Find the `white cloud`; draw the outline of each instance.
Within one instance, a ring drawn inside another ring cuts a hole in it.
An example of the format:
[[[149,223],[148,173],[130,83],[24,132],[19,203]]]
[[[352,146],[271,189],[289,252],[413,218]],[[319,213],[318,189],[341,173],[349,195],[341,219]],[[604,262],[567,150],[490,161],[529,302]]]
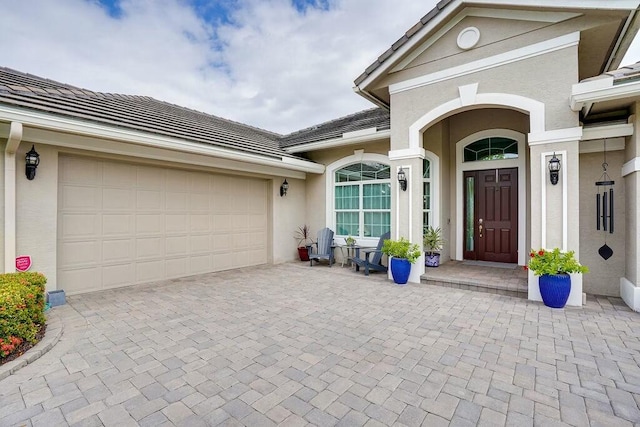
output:
[[[183,0],[125,0],[121,2],[122,15],[115,19],[96,3],[79,0],[23,0],[3,6],[3,30],[0,34],[3,57],[1,65],[96,91],[146,95],[274,131],[285,133],[373,106],[351,91],[353,80],[405,31],[429,11],[436,1],[416,2],[412,0],[346,0],[334,2],[330,11],[309,8],[302,15],[286,0],[244,0],[232,17],[233,23],[216,28],[199,17]]]
[[[331,10],[307,9],[302,15],[291,4],[291,0],[238,0],[239,8],[231,15],[231,23],[216,27],[200,18],[185,0],[121,0],[122,15],[114,19],[93,0],[0,0],[3,5],[3,30],[0,35],[3,56],[0,65],[97,91],[145,95],[270,130],[285,133],[370,107],[370,103],[352,92],[353,80],[386,49],[434,6],[437,0],[330,0]],[[625,63],[633,62],[640,53],[627,55]]]

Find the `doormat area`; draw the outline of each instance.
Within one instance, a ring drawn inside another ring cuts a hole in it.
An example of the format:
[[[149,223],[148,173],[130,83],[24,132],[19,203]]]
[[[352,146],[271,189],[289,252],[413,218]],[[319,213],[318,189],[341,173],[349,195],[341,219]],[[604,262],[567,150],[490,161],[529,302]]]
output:
[[[465,260],[461,263],[464,265],[474,266],[489,267],[508,269],[516,269],[519,265],[515,263],[503,263],[495,262],[481,261]]]

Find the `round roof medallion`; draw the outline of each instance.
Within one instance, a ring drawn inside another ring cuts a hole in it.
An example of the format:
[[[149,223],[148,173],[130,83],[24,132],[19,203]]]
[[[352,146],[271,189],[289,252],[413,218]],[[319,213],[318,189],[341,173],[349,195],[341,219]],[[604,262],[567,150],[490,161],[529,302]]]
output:
[[[462,30],[459,34],[457,38],[457,44],[460,49],[467,50],[473,48],[478,42],[480,38],[480,31],[475,27],[469,27]]]

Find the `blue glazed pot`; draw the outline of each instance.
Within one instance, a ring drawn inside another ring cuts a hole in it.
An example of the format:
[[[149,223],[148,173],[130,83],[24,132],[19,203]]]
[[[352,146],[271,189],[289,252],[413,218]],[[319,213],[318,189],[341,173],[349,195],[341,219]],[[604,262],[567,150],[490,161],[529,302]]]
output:
[[[555,275],[544,274],[539,277],[539,288],[544,304],[549,307],[556,308],[562,308],[565,306],[569,296],[571,288],[571,279],[569,274],[564,273],[562,274],[553,274]]]
[[[407,283],[410,274],[411,268],[411,263],[407,259],[399,258],[391,257],[391,270],[393,278],[395,283],[403,285]]]

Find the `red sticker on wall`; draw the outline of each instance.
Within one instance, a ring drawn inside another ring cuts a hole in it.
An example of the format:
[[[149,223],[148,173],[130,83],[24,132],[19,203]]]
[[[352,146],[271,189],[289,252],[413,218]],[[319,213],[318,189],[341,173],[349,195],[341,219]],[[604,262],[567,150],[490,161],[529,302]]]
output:
[[[30,256],[20,256],[16,258],[16,270],[19,272],[23,272],[28,271],[31,267],[32,263],[31,258]]]

